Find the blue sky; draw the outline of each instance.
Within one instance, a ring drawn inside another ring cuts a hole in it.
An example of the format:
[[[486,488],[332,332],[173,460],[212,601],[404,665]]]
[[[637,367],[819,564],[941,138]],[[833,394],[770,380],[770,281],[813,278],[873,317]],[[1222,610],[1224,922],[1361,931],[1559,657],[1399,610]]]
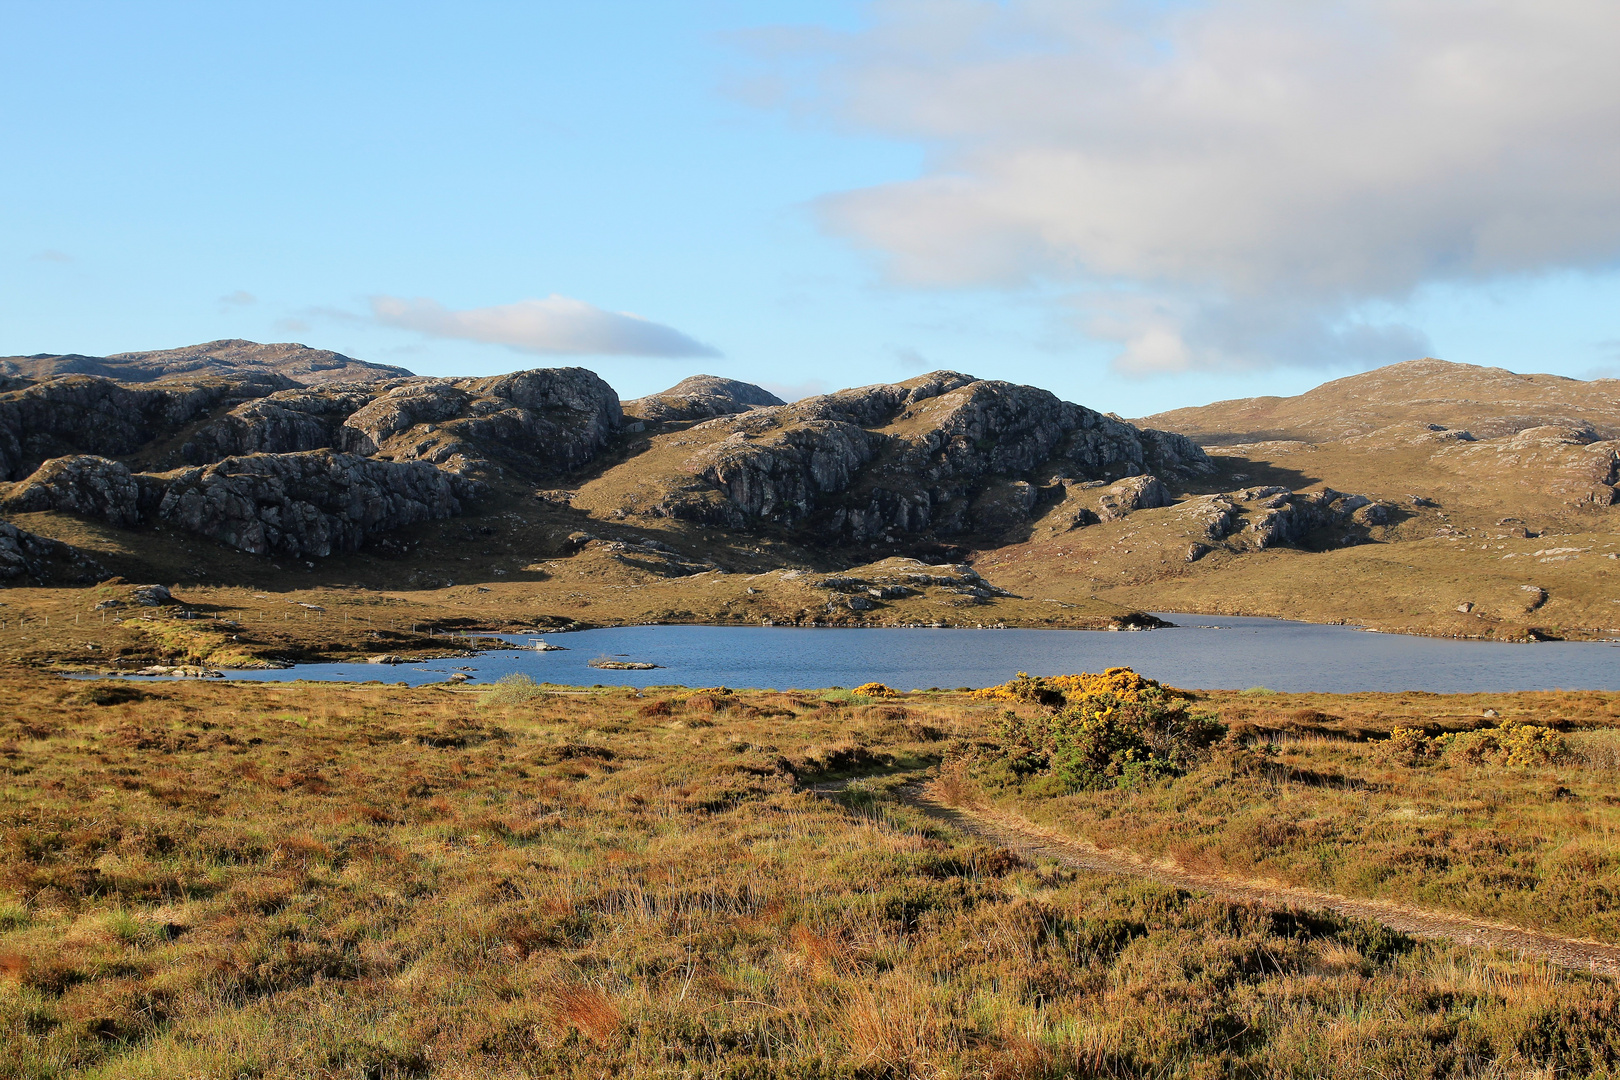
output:
[[[1328,378],[1415,355],[1579,376],[1620,375],[1620,85],[1610,71],[1620,23],[1611,6],[1573,3],[1560,21],[1505,1],[1456,37],[1443,4],[1343,3],[1328,23],[1271,3],[836,2],[348,3],[8,2],[0,19],[0,354],[135,351],[228,337],[298,341],[431,374],[477,374],[570,363],[594,368],[630,398],[702,370],[800,393],[907,377],[939,366],[1045,386],[1072,400],[1131,416],[1238,395],[1297,392]]]

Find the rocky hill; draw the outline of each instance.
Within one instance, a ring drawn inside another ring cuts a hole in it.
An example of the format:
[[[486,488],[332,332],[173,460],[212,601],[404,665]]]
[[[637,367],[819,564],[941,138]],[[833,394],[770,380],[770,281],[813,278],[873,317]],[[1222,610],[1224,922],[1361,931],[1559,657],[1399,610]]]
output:
[[[228,339],[169,350],[123,353],[100,357],[71,354],[40,354],[0,358],[0,376],[38,381],[71,374],[95,375],[128,383],[143,383],[169,379],[210,377],[236,378],[252,374],[282,376],[304,385],[408,377],[413,374],[404,368],[361,361],[335,352],[293,343],[262,344],[239,339]]]
[[[538,369],[487,378],[392,377],[310,384],[270,370],[211,367],[212,374],[124,382],[90,373],[15,380],[0,392],[0,576],[17,597],[43,586],[120,576],[210,590],[219,609],[259,607],[298,584],[345,592],[343,602],[411,613],[411,621],[459,620],[459,626],[725,622],[827,624],[1081,626],[1153,625],[1141,610],[1259,614],[1510,640],[1620,634],[1620,440],[1610,439],[1617,410],[1609,385],[1423,361],[1345,379],[1292,399],[1223,404],[1154,418],[1189,416],[1206,449],[1187,436],[1059,400],[1045,390],[946,371],[784,403],[759,387],[703,375],[622,405],[613,389],[593,373],[577,368]],[[338,655],[313,639],[275,655]],[[304,611],[325,609],[330,590],[298,601]]]
[[[735,380],[706,375],[688,377],[662,393],[624,402],[625,413],[642,420],[658,422],[703,419],[742,412],[750,408],[776,406],[785,404],[780,398],[759,386]]]
[[[0,495],[0,508],[11,513],[57,512],[93,518],[127,530],[166,522],[251,554],[304,557],[356,550],[377,534],[462,512],[463,502],[510,468],[536,480],[589,463],[620,430],[618,397],[607,384],[586,370],[564,367],[479,379],[401,379],[304,387],[281,375],[256,372],[128,385],[94,375],[65,375],[0,393],[0,481],[12,481]]]
[[[1388,366],[1329,382],[1298,396],[1238,399],[1166,412],[1144,418],[1138,423],[1180,432],[1205,446],[1291,440],[1321,443],[1365,435],[1402,422],[1465,431],[1482,440],[1507,435],[1529,428],[1551,426],[1587,430],[1595,439],[1620,439],[1620,380],[1605,379],[1586,381],[1545,374],[1519,374],[1504,370],[1427,358]]]
[[[1137,428],[1037,389],[942,370],[897,384],[868,386],[804,399],[789,405],[755,407],[658,436],[632,461],[581,487],[574,505],[624,517],[671,518],[730,530],[804,536],[821,545],[911,542],[972,537],[991,540],[1032,521],[1037,505],[1063,499],[1070,486],[1155,472],[1174,477],[1208,468],[1204,453],[1182,436]]]

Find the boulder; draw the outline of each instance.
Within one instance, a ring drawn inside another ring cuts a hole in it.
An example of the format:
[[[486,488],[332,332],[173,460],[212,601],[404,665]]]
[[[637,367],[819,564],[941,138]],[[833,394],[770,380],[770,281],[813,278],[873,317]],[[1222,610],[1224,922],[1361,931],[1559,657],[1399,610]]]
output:
[[[1112,485],[1099,499],[1098,517],[1103,521],[1119,520],[1135,510],[1157,508],[1171,505],[1173,499],[1169,491],[1156,476],[1148,475],[1128,478]]]

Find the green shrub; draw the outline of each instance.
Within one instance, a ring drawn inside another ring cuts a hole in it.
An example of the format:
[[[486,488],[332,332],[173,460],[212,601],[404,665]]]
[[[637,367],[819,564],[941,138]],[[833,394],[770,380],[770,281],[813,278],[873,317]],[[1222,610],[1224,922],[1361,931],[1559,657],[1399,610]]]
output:
[[[545,691],[527,674],[513,673],[501,677],[481,699],[481,704],[488,706],[512,706],[529,702],[544,695]]]
[[[1127,701],[1111,692],[1084,694],[1062,709],[1027,718],[1009,710],[1004,713],[995,737],[996,756],[1021,777],[1053,777],[1057,787],[1070,791],[1134,786],[1164,778],[1182,775],[1225,730],[1212,718],[1188,713],[1185,701],[1154,687]],[[1043,783],[1038,786],[1051,791],[1053,783]]]

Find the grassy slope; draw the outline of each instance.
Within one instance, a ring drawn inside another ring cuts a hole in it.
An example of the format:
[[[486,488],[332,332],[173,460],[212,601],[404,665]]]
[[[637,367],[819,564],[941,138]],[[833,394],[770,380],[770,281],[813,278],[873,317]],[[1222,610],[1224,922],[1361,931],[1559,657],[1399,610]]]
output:
[[[1329,382],[1297,396],[1238,399],[1164,412],[1137,421],[1142,425],[1186,434],[1205,444],[1245,443],[1268,439],[1334,440],[1402,422],[1433,423],[1468,429],[1483,439],[1538,425],[1590,423],[1605,439],[1620,436],[1620,407],[1616,407],[1620,382],[1611,379],[1579,380],[1544,374],[1520,374],[1501,369],[1426,359],[1388,366]]]
[[[946,695],[867,705],[807,695],[621,692],[485,698],[429,688],[180,684],[122,701],[108,689],[8,673],[0,809],[0,1073],[8,1076],[373,1077],[444,1076],[1119,1076],[1612,1075],[1620,1056],[1620,1001],[1611,982],[1327,918],[1280,916],[1154,887],[1026,865],[906,815],[872,782],[837,800],[796,792],[793,785],[884,754],[919,765],[954,736],[975,737],[999,706]],[[1342,713],[1469,713],[1476,701],[1372,702],[1310,699]],[[1279,786],[1311,800],[1321,787],[1235,775],[1224,796],[1263,809]],[[1588,846],[1603,816],[1538,818],[1552,841]],[[1547,695],[1508,695],[1495,705],[1542,715],[1570,704]],[[1524,805],[1533,782],[1502,784],[1504,805]],[[1588,713],[1613,718],[1613,696],[1590,696]],[[1338,819],[1356,808],[1319,798],[1320,813]],[[1218,703],[1266,719],[1247,698]],[[1429,799],[1472,799],[1447,786]]]
[[[986,792],[1039,820],[1104,847],[1124,847],[1195,870],[1264,879],[1367,899],[1396,901],[1620,944],[1620,694],[1585,692],[1497,695],[1372,694],[1301,695],[1210,692],[1199,706],[1215,713],[1240,735],[1241,747],[1225,747],[1188,776],[1133,791],[1083,792],[1052,798],[1032,797],[1033,787],[994,770],[984,776]],[[1455,753],[1412,761],[1391,754],[1382,739],[1397,727],[1457,732],[1528,723],[1563,729],[1568,752],[1558,760],[1516,768]]]
[[[1501,478],[1466,455],[1479,451],[1449,443],[1406,444],[1404,433],[1357,444],[1267,444],[1219,450],[1222,473],[1198,489],[1274,483],[1296,489],[1322,483],[1405,506],[1396,523],[1371,530],[1371,543],[1320,551],[1284,548],[1238,553],[1219,548],[1190,565],[1183,556],[1199,535],[1175,507],[1136,512],[1123,520],[1065,532],[1038,524],[1030,540],[980,555],[975,564],[984,575],[1017,591],[1065,598],[1083,593],[1127,607],[1283,617],[1325,622],[1359,622],[1385,630],[1521,640],[1531,627],[1556,636],[1604,638],[1620,630],[1620,530],[1620,507],[1575,507],[1538,472]],[[1413,507],[1410,495],[1428,498],[1439,506]],[[1523,586],[1545,590],[1543,599]]]

